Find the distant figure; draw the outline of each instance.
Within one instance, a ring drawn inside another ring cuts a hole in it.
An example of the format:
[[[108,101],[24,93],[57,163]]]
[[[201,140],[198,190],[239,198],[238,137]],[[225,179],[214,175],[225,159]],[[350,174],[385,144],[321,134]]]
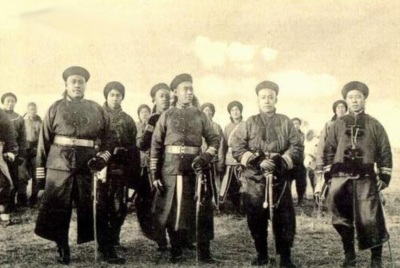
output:
[[[242,179],[242,168],[239,162],[233,157],[232,152],[232,140],[234,135],[236,135],[237,131],[241,125],[245,123],[242,116],[243,106],[239,101],[233,101],[228,104],[227,110],[230,116],[231,121],[225,128],[224,132],[223,147],[225,158],[225,163],[227,168],[222,180],[220,190],[219,199],[221,210],[223,209],[222,205],[226,203],[226,199],[228,195],[235,209],[235,212],[239,215],[244,215],[244,204],[242,204],[242,196],[241,192],[243,189],[242,184],[246,183]]]
[[[31,195],[29,199],[29,206],[34,207],[37,203],[38,187],[35,173],[36,167],[36,154],[38,142],[42,120],[37,114],[37,106],[35,102],[30,102],[27,106],[27,112],[24,118],[26,134],[27,141],[27,145],[26,158],[24,164],[20,167],[25,171],[19,172],[28,176],[25,181],[32,179],[31,187]]]
[[[217,153],[212,160],[213,174],[216,185],[219,189],[220,184],[222,179],[221,179],[225,172],[225,158],[223,150],[224,138],[223,132],[221,126],[217,123],[212,120],[215,114],[215,106],[211,103],[205,103],[201,105],[200,109],[209,119],[212,123],[214,130],[218,135],[220,140],[220,145]],[[207,148],[207,145],[203,137],[202,149],[204,152]],[[218,196],[214,196],[214,201],[218,208]],[[215,188],[216,192],[219,191]]]
[[[256,90],[260,113],[249,118],[245,123],[241,125],[232,139],[232,156],[244,166],[243,175],[246,179],[246,185],[245,200],[248,225],[257,251],[257,256],[250,264],[260,266],[267,265],[269,261],[267,240],[268,232],[268,218],[272,223],[272,227],[274,232],[276,252],[280,255],[280,267],[292,268],[296,266],[292,263],[291,256],[295,233],[295,214],[290,186],[290,176],[288,172],[297,163],[301,161],[300,148],[297,133],[291,121],[287,116],[276,113],[277,96],[279,92],[278,84],[268,81],[263,81],[257,85]]]
[[[133,189],[139,176],[139,152],[136,147],[136,141],[137,129],[133,118],[123,111],[121,106],[125,95],[125,88],[123,84],[117,81],[113,81],[106,84],[104,88],[104,96],[106,100],[103,106],[104,111],[110,116],[110,123],[112,131],[112,136],[115,143],[115,147],[108,163],[106,173],[106,180],[98,183],[99,191],[98,211],[99,245],[105,259],[108,263],[121,264],[125,263],[125,259],[117,254],[117,250],[127,251],[127,248],[121,245],[120,240],[120,235],[122,226],[128,213],[127,209],[128,189]]]
[[[0,221],[3,226],[7,226],[12,224],[12,220],[10,216],[10,194],[13,189],[14,185],[6,162],[12,163],[15,159],[18,149],[15,132],[12,123],[8,120],[7,116],[4,111],[0,109]]]
[[[390,239],[386,227],[382,201],[380,191],[384,190],[390,184],[392,168],[392,156],[390,143],[384,127],[374,118],[365,113],[365,105],[369,90],[366,84],[356,81],[345,84],[342,90],[342,94],[349,107],[349,113],[334,121],[327,135],[324,149],[325,179],[331,182],[328,198],[328,202],[333,215],[332,224],[341,237],[345,256],[343,267],[355,267],[356,259],[354,243],[355,231],[357,234],[358,246],[360,250],[371,249],[371,268],[382,267],[382,245]],[[375,174],[375,163],[379,173]]]
[[[297,133],[299,142],[299,148],[301,156],[302,161],[297,164],[298,165],[295,164],[293,169],[289,172],[292,174],[292,179],[294,179],[298,198],[298,205],[302,205],[303,203],[306,192],[307,182],[307,171],[305,166],[304,165],[304,154],[305,146],[304,148],[305,137],[304,133],[300,130],[301,125],[301,121],[300,119],[296,117],[291,120],[293,124],[294,128]]]
[[[168,243],[166,235],[166,231],[159,235],[158,239],[153,238],[154,232],[151,212],[154,194],[153,189],[152,180],[150,172],[149,154],[153,132],[161,114],[169,109],[171,104],[170,99],[171,91],[169,87],[166,83],[158,83],[151,88],[150,95],[154,104],[153,112],[146,121],[139,124],[138,133],[136,141],[137,147],[139,148],[141,155],[141,171],[137,189],[138,193],[135,204],[138,220],[143,233],[150,239],[156,240],[158,246],[157,250],[163,252],[167,250],[167,245]],[[146,109],[146,106],[142,106],[141,112],[143,113]]]
[[[335,121],[345,115],[348,109],[346,101],[342,100],[338,100],[333,103],[332,107],[334,115],[325,125],[321,132],[318,143],[315,163],[316,161],[315,179],[316,177],[316,188],[314,192],[314,198],[316,198],[318,206],[325,206],[322,202],[326,199],[329,189],[329,185],[325,181],[323,177],[323,169],[324,149],[327,136],[330,128]]]
[[[316,183],[316,178],[315,174],[316,166],[316,156],[318,144],[319,139],[316,136],[314,130],[311,129],[307,131],[305,138],[304,148],[305,146],[304,153],[304,165],[306,168],[306,178],[308,178],[310,182],[312,188],[313,194],[315,189]]]
[[[16,205],[15,200],[15,195],[17,198],[17,203],[18,207],[27,207],[28,203],[27,192],[26,193],[27,185],[28,181],[26,180],[26,176],[20,176],[19,167],[25,160],[26,153],[27,147],[26,134],[24,120],[19,114],[14,111],[15,106],[17,102],[17,97],[13,93],[9,92],[4,94],[1,98],[1,101],[8,119],[12,122],[15,131],[16,139],[18,146],[18,153],[16,157],[15,161],[8,163],[10,174],[14,184],[14,188],[11,192],[10,199],[10,209],[14,210]]]

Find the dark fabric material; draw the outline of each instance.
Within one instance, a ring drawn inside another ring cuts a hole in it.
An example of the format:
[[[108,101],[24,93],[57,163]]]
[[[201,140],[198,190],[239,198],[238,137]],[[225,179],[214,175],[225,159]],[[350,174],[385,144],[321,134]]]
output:
[[[220,196],[219,194],[220,201],[225,202],[226,198],[229,198],[232,203],[234,206],[237,212],[240,212],[241,208],[241,195],[240,191],[241,187],[241,182],[238,180],[241,179],[237,176],[242,173],[241,172],[241,167],[237,165],[233,166],[228,166],[227,169],[225,176],[223,178],[223,182],[227,180],[226,188],[224,189],[221,188]],[[223,183],[222,184],[221,182],[221,187],[223,184]]]
[[[379,195],[377,191],[376,178],[372,177],[364,177],[357,180],[352,180],[345,177],[333,177],[328,196],[328,203],[333,215],[332,222],[335,227],[339,225],[353,228],[354,227],[357,233],[358,245],[360,250],[368,249],[382,244],[390,238],[386,228],[383,212],[383,208],[379,199]],[[355,221],[355,226],[352,225]]]
[[[265,200],[265,181],[256,181],[248,177],[247,182],[247,190],[244,194],[246,203],[246,211],[248,219],[248,223],[250,231],[257,247],[262,248],[264,244],[264,238],[266,241],[269,215],[269,209],[263,209],[263,203]],[[293,246],[294,239],[296,228],[295,215],[289,182],[287,182],[287,186],[285,188],[278,208],[274,209],[273,227],[275,238],[275,246],[278,254]],[[276,203],[283,189],[284,183],[274,185],[273,198],[275,203]]]
[[[89,173],[79,172],[72,172],[48,169],[46,177],[46,186],[41,206],[40,207],[35,229],[35,233],[39,236],[56,242],[63,239],[68,236],[69,226],[71,218],[72,208],[73,201],[76,205],[77,217],[77,244],[88,242],[93,240],[93,219],[92,180],[92,175]]]
[[[374,118],[363,112],[359,114],[351,113],[347,114],[333,122],[329,130],[324,147],[324,165],[332,165],[331,172],[333,174],[340,172],[359,174],[369,174],[374,173],[373,167],[375,162],[379,171],[382,168],[392,169],[392,155],[390,143],[386,132],[383,126]],[[354,163],[351,163],[346,155],[352,146],[352,142],[351,133],[353,129],[354,136],[357,131],[357,136],[355,140],[357,151],[359,155]]]
[[[110,172],[107,175],[107,179],[105,183],[99,182],[98,185],[98,190],[97,221],[98,227],[97,231],[99,240],[99,247],[104,246],[104,247],[118,244],[121,228],[125,220],[127,213],[127,208],[128,188],[126,182],[126,178],[122,175],[115,175]]]
[[[303,164],[295,166],[291,171],[290,171],[292,175],[291,175],[294,180],[295,180],[295,184],[298,197],[304,197],[305,193],[306,193],[307,181],[307,170]]]
[[[196,241],[196,228],[199,236],[199,241],[206,241],[214,239],[213,209],[212,202],[212,197],[209,192],[204,198],[199,215],[198,227],[196,227],[196,212],[195,189],[195,184],[196,180],[194,176],[183,176],[183,186],[181,208],[181,212],[179,224],[179,230],[186,230],[189,241]],[[163,237],[162,235],[165,228],[174,228],[176,224],[177,211],[176,184],[177,176],[163,174],[164,185],[166,186],[166,191],[163,196],[156,194],[154,200],[152,211],[155,221],[155,225],[156,241],[160,241]]]

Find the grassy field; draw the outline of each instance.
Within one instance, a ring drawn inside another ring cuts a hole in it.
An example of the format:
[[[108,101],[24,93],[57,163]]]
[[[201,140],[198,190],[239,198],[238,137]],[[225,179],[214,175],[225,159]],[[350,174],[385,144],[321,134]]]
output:
[[[309,199],[305,206],[296,207],[297,231],[293,253],[293,261],[300,267],[340,267],[343,257],[340,240],[330,223],[330,216],[316,217],[313,213],[313,204]],[[29,211],[22,215],[24,223],[4,228],[0,226],[0,267],[31,267],[56,266],[55,261],[56,252],[55,244],[34,235],[33,230],[37,211]],[[239,218],[229,215],[223,215],[215,217],[215,225],[216,237],[212,244],[212,250],[215,256],[219,260],[218,264],[212,266],[227,267],[246,267],[255,256],[255,251],[245,218]],[[130,214],[127,219],[122,232],[122,244],[128,247],[128,252],[122,253],[127,259],[126,265],[118,267],[191,267],[196,265],[194,252],[186,252],[185,256],[181,263],[173,265],[168,262],[169,253],[157,253],[155,244],[142,235],[136,220],[136,215]],[[397,181],[400,175],[400,171],[397,167],[394,173],[390,189],[385,190],[387,225],[391,236],[390,240],[393,258],[393,262],[390,262],[388,244],[384,244],[383,258],[385,267],[400,267],[400,185]],[[94,243],[89,243],[82,245],[76,245],[76,220],[75,215],[71,224],[70,236],[72,256],[70,267],[94,267]],[[357,252],[357,267],[368,267],[370,258],[369,251]],[[101,261],[97,267],[113,267]],[[268,267],[279,267],[272,263]],[[272,245],[272,241],[269,237],[269,244]]]

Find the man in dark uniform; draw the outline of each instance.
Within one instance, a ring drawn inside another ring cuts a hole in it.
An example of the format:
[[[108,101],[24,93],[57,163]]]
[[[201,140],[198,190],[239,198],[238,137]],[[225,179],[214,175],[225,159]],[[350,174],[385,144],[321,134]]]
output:
[[[26,153],[27,145],[25,129],[24,120],[18,113],[14,112],[14,109],[17,101],[17,97],[12,93],[8,92],[1,97],[1,101],[4,107],[4,111],[5,111],[8,118],[12,123],[15,131],[16,139],[18,146],[18,154],[15,161],[8,163],[10,174],[14,184],[14,188],[11,192],[10,199],[10,209],[13,210],[15,206],[15,196],[17,196],[17,203],[19,207],[26,207],[28,202],[26,190],[27,181],[23,177],[19,172],[19,167],[24,161]]]
[[[8,120],[7,116],[4,111],[0,109],[0,221],[4,227],[11,224],[10,212],[9,208],[10,202],[10,193],[13,187],[13,183],[6,161],[10,162],[14,161],[17,154],[18,148],[16,141],[14,130],[12,123]]]
[[[135,180],[137,179],[134,174],[139,172],[139,153],[135,145],[137,132],[136,125],[132,118],[122,110],[121,104],[125,96],[125,88],[120,82],[114,81],[108,83],[104,89],[104,94],[106,101],[103,106],[106,113],[110,115],[111,127],[114,141],[116,146],[108,164],[106,173],[107,175],[105,182],[99,183],[98,225],[100,231],[99,244],[109,248],[100,250],[108,254],[107,258],[109,263],[125,264],[125,259],[119,257],[114,250],[116,248],[126,251],[126,248],[120,245],[120,235],[121,229],[127,214],[127,210],[128,188],[134,189]]]
[[[279,89],[278,85],[269,81],[262,81],[256,88],[260,110],[260,114],[251,117],[237,130],[237,134],[232,139],[232,156],[244,166],[243,176],[248,180],[245,195],[246,210],[248,225],[253,238],[258,255],[256,259],[252,261],[252,265],[264,265],[268,263],[267,235],[268,217],[272,222],[272,226],[274,231],[276,251],[280,256],[280,267],[296,267],[291,260],[291,248],[293,244],[295,232],[295,216],[290,187],[290,177],[287,172],[297,163],[301,161],[300,148],[297,133],[288,117],[284,115],[276,113],[275,106]],[[272,190],[273,205],[265,192],[268,191],[267,180]],[[271,174],[274,181],[270,185]]]
[[[392,155],[389,140],[384,128],[376,119],[365,113],[365,104],[369,91],[368,87],[364,83],[353,81],[345,85],[342,90],[342,94],[348,105],[349,113],[334,121],[328,133],[324,149],[325,179],[332,181],[328,196],[329,205],[333,215],[332,222],[334,227],[341,237],[345,255],[343,267],[354,267],[356,263],[356,258],[354,246],[354,236],[357,231],[358,246],[360,250],[371,249],[371,267],[382,267],[382,245],[390,239],[386,228],[380,191],[386,188],[390,183],[392,167]],[[375,162],[378,170],[377,175],[374,168]]]
[[[41,128],[37,153],[37,160],[36,175],[39,187],[44,193],[36,224],[35,233],[39,236],[56,242],[60,257],[57,262],[66,264],[70,263],[70,252],[68,240],[68,233],[72,210],[72,201],[77,206],[77,244],[92,241],[94,237],[92,205],[92,169],[100,171],[106,166],[112,152],[113,146],[110,136],[110,124],[109,117],[100,105],[92,101],[84,99],[86,84],[90,76],[89,72],[81,67],[73,66],[65,70],[62,75],[65,82],[64,98],[55,102],[49,109],[46,114]],[[90,169],[87,162],[92,158]],[[106,257],[108,252],[103,252]]]
[[[154,104],[153,113],[144,125],[142,123],[137,136],[137,146],[142,154],[148,156],[151,145],[151,141],[155,125],[159,119],[160,115],[170,108],[170,95],[171,91],[168,85],[164,83],[158,83],[151,88],[150,95]],[[151,175],[149,171],[149,164],[146,159],[145,166],[141,169],[141,173],[138,185],[138,196],[135,205],[136,206],[138,219],[142,230],[145,235],[151,239],[153,239],[154,232],[152,220],[152,216],[149,212],[151,209],[153,198]],[[165,231],[162,239],[160,238],[156,241],[158,245],[158,251],[167,251],[167,242],[166,233]]]
[[[161,114],[153,133],[150,157],[150,170],[152,174],[153,184],[157,191],[154,202],[153,212],[156,218],[157,228],[162,237],[162,232],[167,227],[171,245],[171,261],[176,262],[181,259],[184,240],[195,241],[195,236],[197,240],[198,256],[200,261],[211,263],[215,261],[210,253],[210,242],[213,238],[213,217],[212,196],[203,196],[201,210],[197,215],[196,210],[195,192],[196,184],[196,176],[192,166],[200,168],[209,168],[211,160],[217,152],[219,145],[219,139],[213,128],[210,120],[198,109],[192,106],[193,94],[192,77],[188,74],[182,74],[175,77],[171,83],[171,88],[177,98],[176,106]],[[200,154],[200,147],[202,143],[203,136],[208,145],[208,149]]]
[[[306,168],[303,163],[304,159],[304,153],[305,145],[304,147],[305,138],[305,134],[301,131],[300,126],[301,128],[301,120],[296,117],[292,119],[291,120],[295,129],[298,134],[299,144],[301,147],[301,151],[300,149],[302,161],[295,165],[291,172],[292,174],[292,178],[295,182],[296,189],[298,198],[298,205],[302,205],[306,193],[307,181],[307,172]]]

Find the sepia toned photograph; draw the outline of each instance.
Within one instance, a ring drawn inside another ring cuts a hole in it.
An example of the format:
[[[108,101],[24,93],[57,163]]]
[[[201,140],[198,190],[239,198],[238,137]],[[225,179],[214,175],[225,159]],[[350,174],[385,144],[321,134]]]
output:
[[[14,1],[0,0],[0,267],[283,267],[287,268],[340,267],[400,267],[400,137],[400,95],[400,2],[355,0],[297,1],[251,0],[247,1],[119,0],[18,0]]]

